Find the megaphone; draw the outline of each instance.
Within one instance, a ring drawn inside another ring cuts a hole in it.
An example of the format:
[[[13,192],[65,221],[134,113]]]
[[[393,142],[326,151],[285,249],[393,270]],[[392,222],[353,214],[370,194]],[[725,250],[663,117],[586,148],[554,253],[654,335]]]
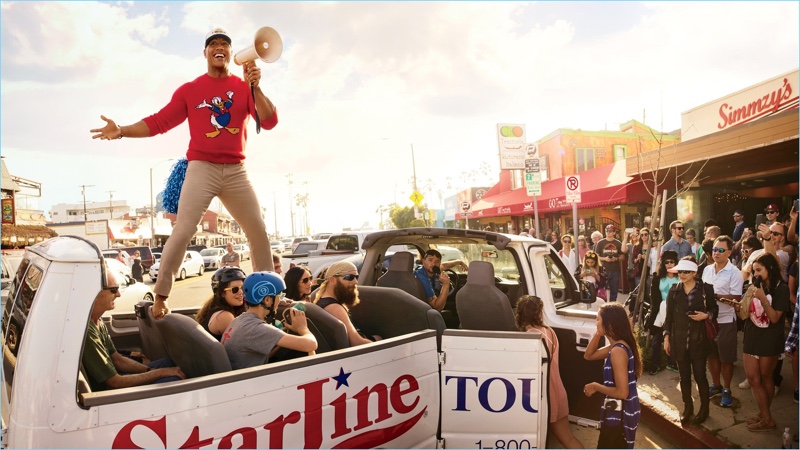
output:
[[[249,62],[259,59],[264,62],[269,63],[275,62],[280,58],[282,51],[282,39],[276,30],[270,27],[262,27],[255,33],[253,45],[245,49],[238,52],[234,55],[234,62],[238,65],[243,65]]]

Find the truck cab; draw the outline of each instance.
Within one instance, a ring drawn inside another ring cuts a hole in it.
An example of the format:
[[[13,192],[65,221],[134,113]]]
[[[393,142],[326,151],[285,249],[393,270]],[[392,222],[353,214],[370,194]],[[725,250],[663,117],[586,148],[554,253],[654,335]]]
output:
[[[363,240],[367,252],[359,279],[360,303],[351,310],[353,320],[365,333],[380,335],[385,339],[358,347],[349,347],[343,324],[312,303],[305,307],[319,345],[316,355],[232,371],[223,347],[192,319],[198,308],[179,309],[156,321],[149,312],[151,302],[141,302],[134,311],[103,316],[117,350],[140,350],[152,359],[168,356],[186,373],[187,380],[112,390],[92,391],[80,366],[87,326],[94,299],[103,287],[105,264],[98,246],[79,237],[63,236],[29,247],[11,283],[8,315],[21,319],[16,354],[9,350],[7,321],[3,322],[2,442],[4,447],[197,448],[302,448],[366,447],[429,448],[545,447],[547,442],[549,356],[540,334],[488,329],[448,328],[442,314],[404,290],[369,282],[380,279],[386,250],[396,244],[417,248],[454,247],[475,261],[492,262],[495,286],[510,302],[516,294],[531,293],[547,298],[549,323],[556,328],[562,343],[562,372],[569,397],[571,414],[578,420],[593,420],[583,414],[579,400],[581,387],[571,387],[581,379],[601,380],[600,367],[582,360],[581,347],[594,328],[594,313],[582,303],[580,290],[547,244],[498,234],[429,229],[412,229],[378,233]],[[594,408],[584,408],[599,415],[599,398]]]

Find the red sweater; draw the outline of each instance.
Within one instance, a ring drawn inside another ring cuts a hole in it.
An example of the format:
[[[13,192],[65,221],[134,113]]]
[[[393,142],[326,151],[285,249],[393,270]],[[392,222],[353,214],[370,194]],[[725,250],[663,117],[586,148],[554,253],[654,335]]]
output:
[[[235,164],[244,161],[247,136],[247,125],[250,116],[255,117],[255,105],[248,84],[234,74],[224,78],[214,78],[205,74],[177,89],[169,103],[157,113],[143,119],[149,128],[151,136],[164,133],[180,124],[188,118],[191,138],[187,152],[187,160],[199,160],[223,164]],[[276,126],[278,119],[276,110],[272,116],[261,120],[262,128],[269,130]]]

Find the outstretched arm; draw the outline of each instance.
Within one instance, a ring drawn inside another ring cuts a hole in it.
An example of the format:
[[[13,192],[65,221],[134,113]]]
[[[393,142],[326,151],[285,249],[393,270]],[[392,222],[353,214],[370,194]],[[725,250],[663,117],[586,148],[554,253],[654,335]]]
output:
[[[90,129],[90,133],[97,133],[92,136],[92,139],[110,140],[119,139],[123,137],[134,138],[151,137],[150,129],[144,121],[139,121],[132,125],[122,126],[117,125],[113,120],[101,115],[101,119],[105,121],[106,125],[101,128]]]

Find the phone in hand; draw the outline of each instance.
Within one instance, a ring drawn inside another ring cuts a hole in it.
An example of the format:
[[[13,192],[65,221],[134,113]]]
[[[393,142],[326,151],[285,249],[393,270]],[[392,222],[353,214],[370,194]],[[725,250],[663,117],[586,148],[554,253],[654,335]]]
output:
[[[634,228],[626,228],[625,231],[627,234],[632,234],[634,230],[632,229]]]
[[[763,214],[757,214],[755,220],[755,231],[757,232],[760,225],[764,223],[765,223],[765,215]]]
[[[691,311],[687,311],[686,314],[687,316],[691,316],[696,314],[697,312],[693,310],[689,310]]]
[[[793,204],[793,208],[795,212],[796,212],[800,211],[800,199],[795,199],[794,203]]]

